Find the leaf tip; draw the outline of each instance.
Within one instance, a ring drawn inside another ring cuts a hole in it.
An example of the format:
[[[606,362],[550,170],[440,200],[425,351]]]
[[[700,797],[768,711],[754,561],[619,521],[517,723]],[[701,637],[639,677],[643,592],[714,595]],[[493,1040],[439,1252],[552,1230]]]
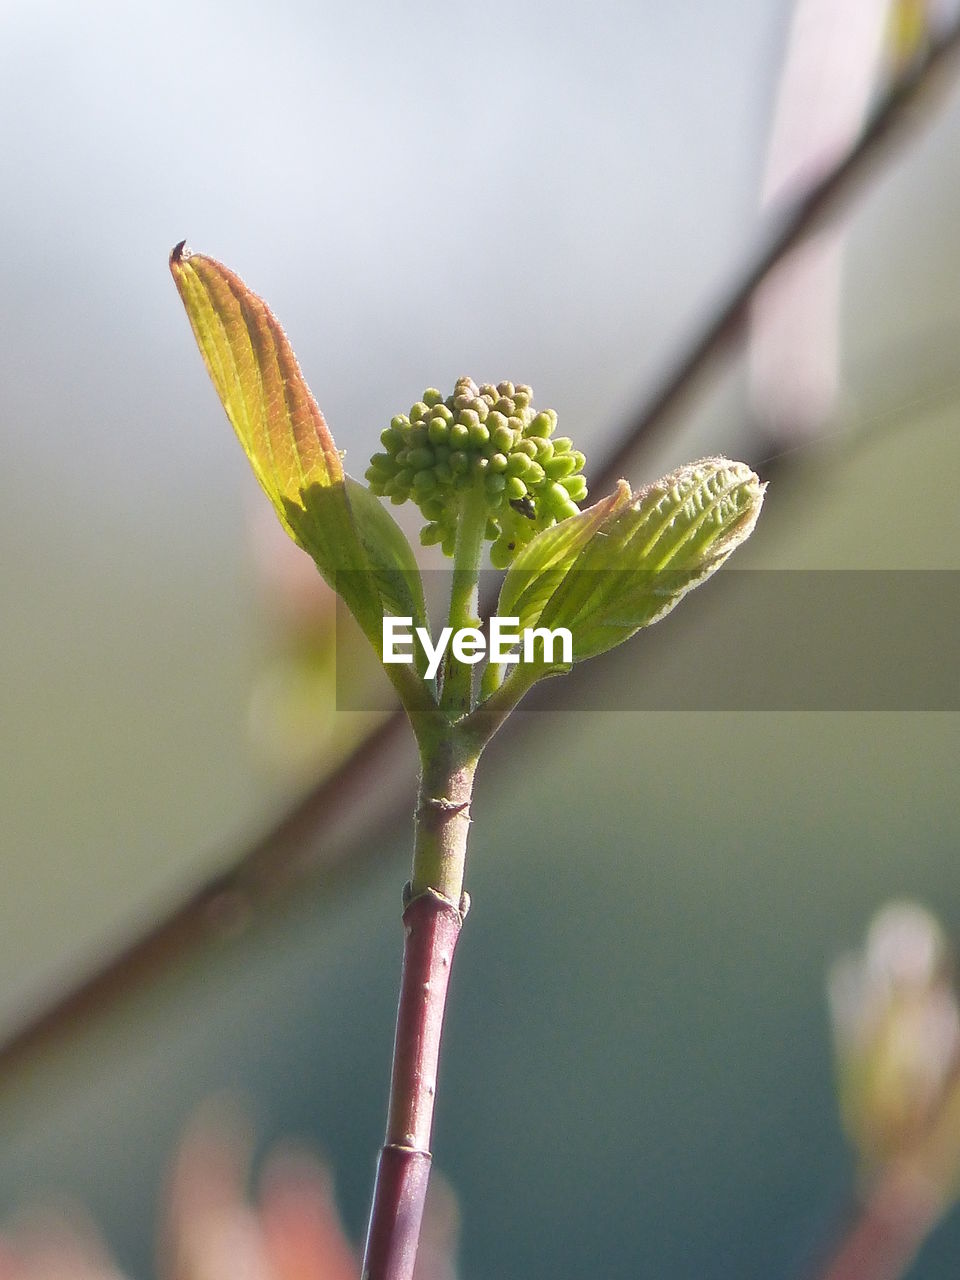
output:
[[[192,256],[192,252],[187,245],[185,239],[177,243],[172,250],[169,256],[169,264],[172,270],[185,260]]]

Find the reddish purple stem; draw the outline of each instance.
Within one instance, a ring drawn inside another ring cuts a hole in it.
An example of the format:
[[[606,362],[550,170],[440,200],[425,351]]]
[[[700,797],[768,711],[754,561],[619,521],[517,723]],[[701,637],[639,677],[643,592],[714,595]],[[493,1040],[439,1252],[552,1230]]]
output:
[[[451,966],[463,919],[459,906],[430,889],[412,899],[404,910],[405,941],[386,1137],[379,1161],[362,1273],[363,1280],[412,1280],[431,1162],[430,1144],[442,1025]]]
[[[819,1273],[820,1280],[897,1280],[905,1274],[923,1242],[944,1212],[946,1197],[934,1177],[927,1179],[918,1171],[901,1170],[895,1168],[882,1178],[837,1246],[826,1266]]]

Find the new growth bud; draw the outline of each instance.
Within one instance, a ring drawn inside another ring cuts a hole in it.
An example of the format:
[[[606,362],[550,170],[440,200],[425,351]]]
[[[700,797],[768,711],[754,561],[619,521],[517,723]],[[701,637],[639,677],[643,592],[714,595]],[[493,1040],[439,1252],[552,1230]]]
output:
[[[427,522],[420,536],[425,545],[439,544],[446,555],[453,557],[463,494],[482,485],[489,515],[485,538],[493,543],[490,553],[493,566],[503,569],[536,534],[575,513],[588,490],[582,472],[585,459],[567,437],[554,437],[557,421],[555,410],[536,411],[531,387],[505,382],[479,385],[464,376],[445,399],[437,389],[429,388],[407,414],[395,416],[380,438],[385,451],[374,455],[365,476],[373,492],[399,504],[409,499],[416,503]]]
[[[863,951],[838,960],[831,973],[829,990],[840,1082],[840,1097],[844,1123],[868,1173],[896,1158],[913,1152],[927,1133],[960,1066],[960,1015],[953,986],[950,951],[938,922],[924,909],[907,901],[887,905],[871,923]]]

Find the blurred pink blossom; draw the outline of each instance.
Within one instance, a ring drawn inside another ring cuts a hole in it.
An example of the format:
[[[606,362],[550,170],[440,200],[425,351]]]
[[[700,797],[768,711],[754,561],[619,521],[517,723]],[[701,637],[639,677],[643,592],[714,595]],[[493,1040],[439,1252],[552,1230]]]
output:
[[[360,1254],[344,1234],[335,1202],[331,1174],[315,1156],[291,1149],[274,1151],[266,1160],[253,1193],[249,1190],[252,1143],[250,1129],[235,1109],[218,1104],[205,1106],[187,1128],[176,1151],[162,1205],[158,1265],[160,1280],[357,1280]],[[0,1280],[130,1280],[117,1267],[92,1223],[79,1208],[45,1208],[18,1215],[0,1235]],[[454,1257],[459,1220],[455,1197],[442,1180],[435,1178],[425,1217],[415,1280],[456,1280]]]

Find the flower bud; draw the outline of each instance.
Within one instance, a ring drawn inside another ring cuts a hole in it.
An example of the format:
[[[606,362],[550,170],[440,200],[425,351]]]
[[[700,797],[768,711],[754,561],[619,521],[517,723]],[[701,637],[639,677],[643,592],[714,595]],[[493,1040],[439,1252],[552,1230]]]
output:
[[[871,923],[863,950],[841,958],[830,971],[829,992],[837,1061],[841,1110],[845,1127],[858,1152],[866,1173],[912,1151],[924,1136],[960,1066],[960,1016],[950,976],[950,957],[940,925],[924,908],[910,902],[895,902],[882,909]]]
[[[564,438],[565,457],[548,468],[557,447],[550,440],[558,419],[554,410],[537,411],[534,407],[531,387],[507,382],[477,385],[473,380],[461,377],[448,397],[429,387],[406,415],[396,415],[380,438],[385,452],[375,455],[366,474],[372,490],[398,503],[413,498],[431,527],[428,537],[446,548],[455,537],[463,496],[472,485],[481,485],[491,517],[486,535],[496,549],[494,561],[503,565],[542,531],[578,512],[577,504],[586,494],[582,454],[570,452],[570,442]]]

